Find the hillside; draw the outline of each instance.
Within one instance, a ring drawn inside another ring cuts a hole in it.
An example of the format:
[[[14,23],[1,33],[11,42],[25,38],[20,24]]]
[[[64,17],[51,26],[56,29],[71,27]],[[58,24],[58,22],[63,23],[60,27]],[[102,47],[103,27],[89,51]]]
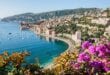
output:
[[[78,14],[84,14],[86,12],[90,13],[91,12],[97,14],[98,11],[99,13],[100,9],[98,8],[79,8],[77,9],[71,9],[61,10],[48,12],[40,13],[34,14],[36,13],[26,13],[12,16],[3,18],[2,21],[8,22],[11,21],[15,21],[19,22],[23,21],[30,22],[35,22],[39,20],[52,18],[64,16],[69,15],[75,14],[73,15]]]

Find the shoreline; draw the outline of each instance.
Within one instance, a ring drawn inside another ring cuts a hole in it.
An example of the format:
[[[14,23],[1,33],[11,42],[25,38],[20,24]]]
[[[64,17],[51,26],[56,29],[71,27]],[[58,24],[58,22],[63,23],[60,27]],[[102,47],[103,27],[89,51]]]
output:
[[[35,33],[36,35],[44,36],[44,37],[49,37],[50,38],[56,39],[64,42],[68,44],[68,48],[63,52],[61,54],[67,51],[70,51],[74,49],[74,46],[73,46],[74,45],[73,42],[72,42],[73,40],[72,39],[70,40],[70,38],[63,38],[63,37],[52,37],[52,36],[48,36],[43,34],[37,34],[37,33]],[[54,64],[53,61],[49,62],[43,66],[44,69],[51,69],[53,66]],[[72,41],[71,41],[72,40]]]

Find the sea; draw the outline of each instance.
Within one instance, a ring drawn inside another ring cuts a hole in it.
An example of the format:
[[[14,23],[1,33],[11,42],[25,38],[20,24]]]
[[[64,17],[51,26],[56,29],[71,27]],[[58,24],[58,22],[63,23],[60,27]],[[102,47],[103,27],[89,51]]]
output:
[[[52,62],[54,59],[54,58],[58,56],[68,48],[68,44],[62,41],[51,38],[38,35],[34,34],[35,33],[29,30],[20,30],[20,25],[19,23],[11,22],[0,22],[0,54],[1,54],[5,51],[9,52],[9,54],[13,53],[14,52],[21,52],[28,51],[30,54],[30,56],[28,56],[25,58],[25,62],[31,64],[31,63],[35,63],[39,62],[40,64],[40,65],[44,66],[48,63]]]

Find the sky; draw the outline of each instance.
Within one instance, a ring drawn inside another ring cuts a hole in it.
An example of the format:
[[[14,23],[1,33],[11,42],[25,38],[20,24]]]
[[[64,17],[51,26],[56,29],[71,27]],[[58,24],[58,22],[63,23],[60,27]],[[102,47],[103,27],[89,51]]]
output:
[[[50,11],[59,10],[68,9],[83,8],[92,8],[90,7],[105,8],[110,7],[110,0],[0,0],[0,18],[1,18],[14,15],[19,14],[30,12],[37,13]]]

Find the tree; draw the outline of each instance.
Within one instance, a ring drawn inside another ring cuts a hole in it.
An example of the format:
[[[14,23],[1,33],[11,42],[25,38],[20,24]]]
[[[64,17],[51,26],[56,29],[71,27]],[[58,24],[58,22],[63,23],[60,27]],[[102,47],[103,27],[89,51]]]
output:
[[[75,33],[78,29],[77,25],[72,23],[72,24],[69,25],[70,31],[70,33]]]
[[[57,33],[61,33],[63,37],[63,33],[66,33],[67,31],[67,25],[59,25],[55,27],[56,34]]]

